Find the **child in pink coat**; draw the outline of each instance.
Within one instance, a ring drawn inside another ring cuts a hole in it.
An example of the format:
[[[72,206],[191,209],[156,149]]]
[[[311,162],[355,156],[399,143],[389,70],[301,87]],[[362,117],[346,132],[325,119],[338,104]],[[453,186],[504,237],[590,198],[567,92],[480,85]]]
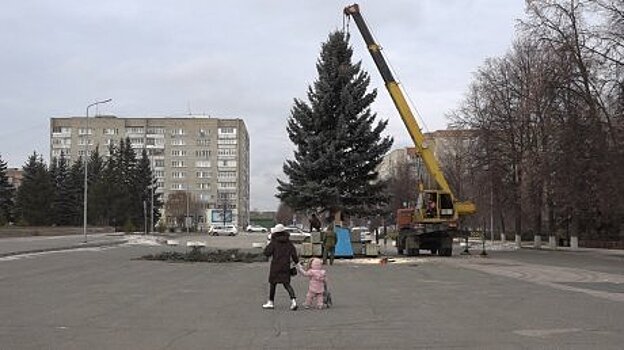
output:
[[[304,307],[308,308],[313,306],[314,301],[316,301],[316,307],[320,309],[325,308],[323,296],[327,272],[322,267],[322,261],[316,257],[311,259],[310,266],[306,271],[301,265],[297,265],[300,273],[310,279],[309,286],[304,305]]]

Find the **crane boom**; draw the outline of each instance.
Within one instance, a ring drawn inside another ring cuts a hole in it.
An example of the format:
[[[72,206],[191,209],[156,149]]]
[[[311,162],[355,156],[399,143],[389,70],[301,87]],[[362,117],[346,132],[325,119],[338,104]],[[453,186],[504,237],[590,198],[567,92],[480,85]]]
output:
[[[477,210],[472,202],[460,202],[454,197],[449,185],[432,150],[427,146],[422,132],[402,91],[381,51],[381,46],[374,39],[360,12],[358,4],[353,4],[344,8],[344,14],[353,18],[367,46],[368,50],[384,81],[385,85],[418,152],[429,174],[434,180],[440,190],[450,194],[459,215],[472,214]]]

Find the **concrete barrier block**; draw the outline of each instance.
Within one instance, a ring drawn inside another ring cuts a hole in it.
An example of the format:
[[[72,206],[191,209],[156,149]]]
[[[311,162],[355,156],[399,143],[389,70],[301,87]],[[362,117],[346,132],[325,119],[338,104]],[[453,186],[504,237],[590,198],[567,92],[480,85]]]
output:
[[[534,248],[539,249],[541,248],[541,236],[539,235],[535,235],[534,238]]]
[[[311,232],[311,243],[321,243],[321,233],[316,231],[312,231],[314,232]]]
[[[322,256],[322,245],[320,244],[313,244],[313,255],[318,257]]]
[[[311,243],[302,243],[301,246],[301,255],[307,257],[312,256],[313,254],[313,244]]]
[[[351,242],[353,253],[356,255],[361,255],[363,252],[363,246],[361,242]]]
[[[379,248],[378,244],[374,243],[366,243],[365,248],[365,255],[368,256],[373,256],[375,257],[379,255]]]

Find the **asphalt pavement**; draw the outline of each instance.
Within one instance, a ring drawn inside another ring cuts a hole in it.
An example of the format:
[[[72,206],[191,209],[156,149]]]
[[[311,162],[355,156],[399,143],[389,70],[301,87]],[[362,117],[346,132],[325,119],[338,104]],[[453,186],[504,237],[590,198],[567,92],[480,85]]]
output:
[[[276,310],[264,310],[260,307],[266,300],[268,263],[172,263],[140,260],[140,256],[171,249],[184,249],[185,242],[202,240],[219,247],[247,247],[266,238],[259,234],[234,237],[165,237],[125,236],[126,243],[84,249],[60,250],[62,240],[52,240],[47,244],[55,250],[38,254],[17,254],[0,258],[0,309],[5,317],[0,318],[0,349],[323,349],[621,349],[624,342],[624,292],[615,287],[624,285],[624,272],[617,273],[618,260],[594,258],[584,252],[582,261],[571,258],[565,253],[507,249],[493,246],[488,258],[481,258],[475,248],[471,256],[395,258],[388,264],[381,264],[379,259],[342,259],[327,267],[335,305],[329,309],[288,311],[288,297],[281,287],[277,289]],[[305,278],[298,276],[292,280],[299,302],[303,301],[307,285]],[[163,246],[163,237],[176,242],[176,246]],[[103,242],[118,240],[122,237],[104,235]],[[603,265],[611,272],[597,271],[592,267]],[[21,244],[32,247],[32,243],[24,239]]]

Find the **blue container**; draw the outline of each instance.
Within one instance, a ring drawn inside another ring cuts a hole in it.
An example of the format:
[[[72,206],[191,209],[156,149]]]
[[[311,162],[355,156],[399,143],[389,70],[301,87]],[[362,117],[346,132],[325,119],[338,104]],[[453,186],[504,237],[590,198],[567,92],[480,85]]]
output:
[[[350,232],[348,228],[344,228],[340,226],[336,226],[335,230],[337,238],[337,241],[335,249],[335,257],[344,257],[353,258],[353,252],[351,242]]]

